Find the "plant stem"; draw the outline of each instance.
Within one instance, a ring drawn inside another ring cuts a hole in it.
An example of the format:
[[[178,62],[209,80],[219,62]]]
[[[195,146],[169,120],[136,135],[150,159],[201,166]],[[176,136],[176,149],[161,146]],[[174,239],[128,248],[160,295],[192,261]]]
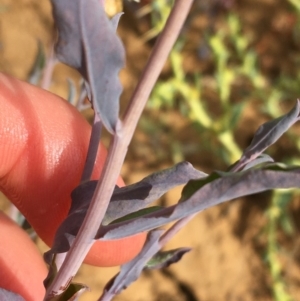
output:
[[[159,238],[158,244],[154,244],[151,246],[144,245],[144,249],[145,248],[149,249],[146,253],[142,252],[145,250],[142,250],[138,256],[134,259],[135,263],[134,265],[131,265],[131,270],[127,270],[127,276],[130,278],[136,278],[135,273],[136,275],[136,270],[141,264],[145,264],[169,241],[189,222],[192,218],[196,216],[197,213],[191,215],[181,219],[174,224],[170,229],[166,230],[164,234]],[[109,290],[104,290],[98,301],[109,301],[113,299],[116,295],[120,293],[119,289],[116,291],[108,289]],[[110,281],[115,281],[116,274]],[[140,256],[140,262],[135,260]],[[117,286],[123,286],[120,282]],[[139,271],[142,272],[142,269]]]
[[[101,121],[96,113],[95,112],[91,135],[87,154],[84,169],[82,174],[81,183],[90,180],[93,171],[96,158],[99,146],[99,141],[100,141],[102,125]]]
[[[135,128],[139,118],[131,118],[134,116],[140,116],[143,109],[147,101],[155,83],[179,34],[188,13],[193,2],[193,0],[177,0],[174,5],[174,6],[166,23],[165,27],[157,41],[145,69],[141,76],[140,82],[138,83],[124,117],[124,128],[129,128],[133,127]]]
[[[183,218],[178,221],[168,230],[163,234],[159,240],[159,241],[161,248],[177,234],[188,222],[196,216],[199,212],[192,214]]]
[[[63,264],[56,277],[48,289],[46,295],[45,300],[50,300],[51,296],[55,296],[63,292],[63,290],[75,275],[94,241],[93,240],[97,232],[106,211],[124,160],[130,142],[140,116],[154,85],[177,38],[191,6],[194,0],[177,0],[174,5],[165,27],[155,46],[144,71],[133,95],[128,108],[125,114],[123,128],[120,120],[118,123],[116,133],[111,142],[107,159],[100,179],[97,186],[89,208],[79,232]]]
[[[43,74],[41,82],[40,87],[46,90],[49,90],[51,83],[53,72],[54,68],[57,63],[57,60],[54,51],[54,44],[52,44],[50,49],[50,53],[46,61],[45,68],[43,72]]]

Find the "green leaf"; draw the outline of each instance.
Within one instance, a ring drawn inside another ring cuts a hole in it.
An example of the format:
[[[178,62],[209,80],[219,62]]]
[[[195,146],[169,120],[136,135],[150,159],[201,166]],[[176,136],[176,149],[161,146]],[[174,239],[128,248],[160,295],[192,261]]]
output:
[[[174,263],[178,262],[182,257],[186,253],[191,251],[191,248],[177,248],[179,249],[170,250],[156,253],[152,258],[153,259],[149,260],[144,269],[160,269],[165,268]]]
[[[146,208],[145,208],[129,214],[122,217],[118,219],[112,221],[110,224],[112,224],[125,221],[139,217],[141,217],[145,215],[159,210],[163,208],[164,207],[158,206],[154,206]]]

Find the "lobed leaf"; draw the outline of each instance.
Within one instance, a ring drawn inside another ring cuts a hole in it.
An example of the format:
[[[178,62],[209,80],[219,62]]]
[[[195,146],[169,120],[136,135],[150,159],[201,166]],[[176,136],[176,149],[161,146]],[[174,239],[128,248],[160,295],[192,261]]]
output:
[[[93,104],[94,109],[109,132],[115,133],[119,112],[119,97],[122,91],[122,87],[120,83],[118,75],[120,70],[124,65],[125,59],[125,52],[121,42],[115,32],[121,14],[116,16],[110,21],[106,16],[103,5],[97,0],[83,1],[85,0],[52,0],[53,10],[53,14],[57,27],[59,35],[56,47],[57,57],[64,63],[78,70],[85,79],[88,92]]]

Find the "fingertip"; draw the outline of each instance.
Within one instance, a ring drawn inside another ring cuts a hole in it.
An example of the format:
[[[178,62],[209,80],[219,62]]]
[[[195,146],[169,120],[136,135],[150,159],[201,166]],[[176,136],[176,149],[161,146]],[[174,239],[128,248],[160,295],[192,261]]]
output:
[[[47,269],[42,257],[37,248],[26,233],[21,228],[2,212],[0,210],[0,235],[1,239],[0,250],[0,287],[18,294],[22,296],[27,301],[39,301],[44,299],[45,289],[43,285],[43,281],[46,277],[47,273]]]
[[[10,77],[0,74],[0,102],[1,106],[0,115],[0,187],[2,191],[15,205],[23,214],[39,235],[48,245],[52,244],[56,230],[67,215],[71,202],[70,193],[79,183],[86,156],[91,128],[75,108],[59,97],[46,91]],[[88,255],[86,262],[94,265],[103,266],[119,265],[133,258],[141,249],[145,240],[145,234],[118,241],[96,242]],[[104,165],[107,151],[101,144],[93,176],[99,178]],[[116,185],[124,186],[123,180],[119,177]]]

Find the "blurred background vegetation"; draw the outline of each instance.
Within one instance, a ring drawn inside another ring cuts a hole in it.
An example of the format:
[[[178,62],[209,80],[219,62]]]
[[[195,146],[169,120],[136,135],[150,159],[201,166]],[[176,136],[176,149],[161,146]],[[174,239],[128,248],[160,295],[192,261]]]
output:
[[[186,159],[203,171],[210,172],[215,169],[225,169],[239,158],[243,150],[247,147],[259,125],[272,118],[276,118],[289,110],[300,95],[300,0],[195,0],[191,13],[150,98],[130,148],[124,168],[124,177],[129,184],[154,170],[168,166]],[[135,298],[132,290],[124,297],[133,300],[300,300],[300,218],[300,208],[298,190],[286,190],[254,196],[235,203],[225,204],[202,214],[175,243],[194,245],[195,252],[189,258],[168,270],[146,275],[142,279],[146,284],[135,287],[139,292]],[[49,57],[54,34],[50,5],[46,0],[43,5],[39,0],[0,0],[0,41],[1,45],[0,70],[37,84]],[[113,14],[122,9],[126,12],[121,21],[119,31],[127,52],[127,65],[121,76],[124,87],[121,106],[124,109],[160,31],[163,27],[174,0],[152,0],[139,3],[124,1],[108,1],[109,13]],[[299,164],[300,138],[300,125],[295,125],[292,130],[282,137],[268,152],[275,160],[291,164]],[[50,90],[72,100],[79,91],[79,76],[67,67],[57,64],[54,69]],[[165,204],[178,200],[178,190],[177,195],[171,194],[161,201]],[[91,116],[91,110],[83,110],[88,120]],[[164,288],[159,288],[162,282],[167,283]],[[141,290],[148,296],[143,297]]]
[[[262,3],[252,3],[252,8],[240,6],[238,1],[221,0],[209,2],[197,1],[179,40],[171,53],[168,72],[156,85],[147,107],[148,114],[143,117],[142,129],[151,136],[155,136],[157,125],[168,126],[164,116],[174,111],[180,114],[198,134],[199,140],[194,139],[192,143],[187,143],[176,135],[172,136],[172,142],[168,141],[169,151],[161,154],[162,160],[172,157],[173,163],[181,161],[201,152],[210,152],[211,168],[218,168],[230,165],[240,158],[242,151],[251,140],[252,129],[246,124],[245,119],[254,119],[259,120],[279,117],[288,108],[294,104],[300,92],[299,71],[300,56],[299,49],[300,1],[294,0],[282,1],[272,12]],[[264,229],[267,241],[264,259],[270,270],[272,297],[276,300],[294,300],[289,292],[280,258],[281,247],[277,235],[280,228],[287,237],[296,233],[288,208],[298,191],[275,191],[266,212],[267,222]],[[287,134],[279,145],[269,151],[275,159],[291,164],[299,164],[299,133],[295,130]],[[172,1],[152,1],[150,12],[152,28],[143,35],[144,39],[150,41],[160,31],[168,15]],[[197,36],[195,29],[202,18],[203,25]],[[176,120],[173,119],[169,124],[170,129]],[[156,114],[162,110],[167,114]],[[158,115],[154,123],[153,115]],[[187,58],[194,62],[188,63]]]

